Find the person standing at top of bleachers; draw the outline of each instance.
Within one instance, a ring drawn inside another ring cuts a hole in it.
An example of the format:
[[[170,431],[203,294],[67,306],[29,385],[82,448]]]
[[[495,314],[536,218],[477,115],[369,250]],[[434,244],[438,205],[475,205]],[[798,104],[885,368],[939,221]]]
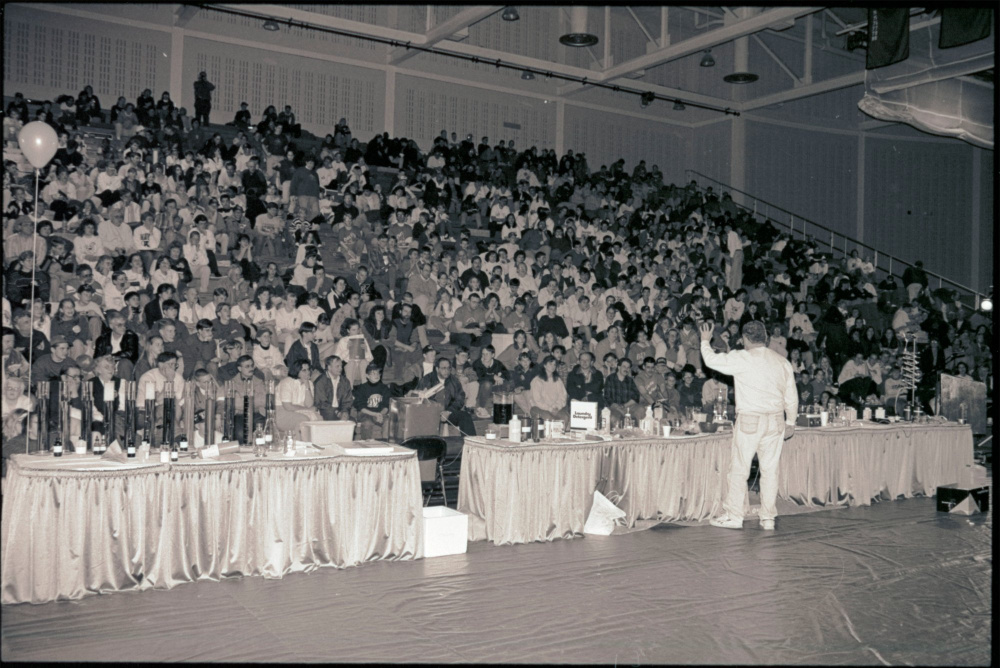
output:
[[[193,85],[195,98],[194,106],[195,112],[195,117],[204,126],[209,126],[209,117],[211,109],[211,93],[216,87],[208,81],[206,72],[202,71]]]

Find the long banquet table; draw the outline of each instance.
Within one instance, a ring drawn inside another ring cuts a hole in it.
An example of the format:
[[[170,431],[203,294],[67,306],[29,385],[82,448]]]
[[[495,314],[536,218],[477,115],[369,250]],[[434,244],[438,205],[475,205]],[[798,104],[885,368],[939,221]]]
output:
[[[276,577],[326,566],[341,568],[372,560],[408,560],[423,557],[422,497],[416,453],[396,446],[392,455],[350,456],[329,446],[325,454],[257,458],[242,453],[237,461],[184,459],[169,465],[157,461],[124,464],[87,455],[68,455],[59,459],[22,454],[11,457],[3,499],[0,577],[3,604],[80,598],[92,593],[134,589],[166,589],[185,582],[242,575]]]
[[[469,515],[469,540],[488,540],[498,545],[544,541],[581,536],[596,490],[608,497],[626,513],[626,526],[634,526],[638,519],[703,520],[721,513],[722,496],[729,465],[732,434],[728,432],[684,437],[515,444],[508,441],[467,438],[463,447],[458,510]],[[971,427],[954,424],[900,424],[889,426],[866,423],[862,426],[798,429],[794,437],[784,442],[779,468],[779,498],[805,505],[869,505],[873,499],[935,494],[937,486],[959,481],[966,467],[974,462]]]

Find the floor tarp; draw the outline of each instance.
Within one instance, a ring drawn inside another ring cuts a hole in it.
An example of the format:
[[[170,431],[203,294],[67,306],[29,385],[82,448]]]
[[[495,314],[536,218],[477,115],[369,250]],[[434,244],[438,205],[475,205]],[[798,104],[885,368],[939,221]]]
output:
[[[776,533],[764,532],[751,520],[742,532],[699,526],[666,525],[626,534],[503,547],[471,543],[467,554],[410,562],[374,563],[343,570],[326,569],[276,580],[249,578],[181,585],[169,591],[125,592],[41,605],[4,606],[1,614],[4,660],[424,662],[683,664],[988,665],[991,654],[992,514],[967,517],[937,513],[933,498],[917,498],[833,511],[781,516]]]

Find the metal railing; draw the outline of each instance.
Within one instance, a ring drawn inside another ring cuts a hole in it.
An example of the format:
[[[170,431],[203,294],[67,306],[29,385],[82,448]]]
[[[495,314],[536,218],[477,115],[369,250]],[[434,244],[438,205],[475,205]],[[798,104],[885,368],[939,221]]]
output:
[[[756,216],[760,215],[789,231],[794,238],[815,240],[818,244],[826,244],[834,256],[848,257],[851,250],[859,249],[859,256],[866,250],[879,278],[891,275],[901,279],[902,272],[913,264],[804,217],[773,204],[692,169],[686,169],[685,173],[688,181],[694,180],[699,190],[704,192],[706,188],[700,183],[707,182],[724,189],[714,194],[721,196],[722,192],[739,193],[747,203],[740,203],[733,194],[733,201],[736,206]],[[977,309],[983,296],[981,292],[936,273],[923,269],[929,278],[929,288],[932,280],[937,280],[940,288],[946,287],[958,292],[963,303],[973,309]],[[880,267],[880,260],[886,265]]]

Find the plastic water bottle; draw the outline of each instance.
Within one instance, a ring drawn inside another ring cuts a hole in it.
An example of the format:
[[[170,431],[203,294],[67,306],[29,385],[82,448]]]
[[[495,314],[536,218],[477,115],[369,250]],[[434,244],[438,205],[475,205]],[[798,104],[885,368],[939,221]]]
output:
[[[509,432],[509,436],[508,440],[515,443],[521,443],[521,421],[516,412],[511,418],[508,425]]]

